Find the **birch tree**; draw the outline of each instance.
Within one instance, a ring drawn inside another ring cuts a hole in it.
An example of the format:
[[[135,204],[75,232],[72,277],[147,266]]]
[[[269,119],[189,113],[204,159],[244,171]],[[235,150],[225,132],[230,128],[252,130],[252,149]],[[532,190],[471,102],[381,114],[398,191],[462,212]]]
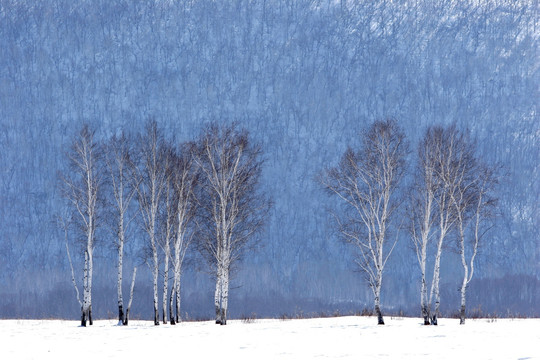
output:
[[[237,129],[235,125],[225,126],[214,124],[206,128],[197,145],[195,159],[201,174],[201,192],[199,200],[200,213],[199,228],[200,247],[205,255],[216,281],[214,300],[217,324],[227,325],[228,298],[231,269],[241,259],[249,244],[263,224],[270,206],[270,201],[260,190],[258,186],[262,167],[261,150],[260,146],[250,141],[247,131]]]
[[[176,212],[174,188],[173,181],[172,182],[173,173],[171,165],[173,161],[174,153],[171,148],[167,148],[164,160],[166,173],[163,191],[163,204],[161,207],[162,213],[161,217],[159,243],[163,251],[163,284],[162,307],[162,320],[165,325],[168,321],[167,314],[168,309],[170,313],[169,300],[169,275],[171,255],[171,242],[173,238],[175,223],[175,218]]]
[[[77,236],[81,241],[81,250],[84,258],[83,277],[83,297],[81,309],[81,326],[92,325],[92,292],[93,270],[93,254],[96,237],[96,230],[98,223],[98,197],[102,183],[102,174],[100,168],[102,153],[98,144],[95,140],[95,132],[85,124],[73,142],[70,150],[67,155],[69,159],[69,172],[61,175],[62,183],[62,195],[68,202],[72,211],[72,220],[76,223],[78,231]]]
[[[374,296],[374,307],[378,320],[378,324],[383,325],[384,321],[380,306],[380,301],[383,271],[397,240],[390,242],[390,246],[386,247],[392,219],[400,202],[395,191],[404,173],[407,150],[404,134],[394,120],[377,121],[361,134],[361,147],[356,151],[351,148],[347,149],[337,166],[326,169],[318,179],[329,193],[339,199],[342,206],[342,212],[333,214],[344,240],[354,245],[358,255],[356,261],[366,278]]]
[[[131,166],[131,157],[132,149],[128,138],[123,133],[119,136],[113,136],[109,141],[106,147],[105,155],[105,159],[112,198],[110,205],[113,209],[110,219],[111,225],[116,237],[116,245],[118,254],[117,275],[118,324],[122,325],[127,323],[124,311],[124,305],[122,288],[123,280],[123,269],[124,247],[126,240],[126,231],[134,216],[129,216],[128,211],[129,210],[138,187],[138,183],[132,179]]]
[[[429,127],[426,132],[418,147],[417,162],[414,184],[411,192],[410,205],[408,213],[411,218],[411,222],[410,231],[421,273],[421,286],[420,293],[421,313],[424,320],[424,325],[430,325],[430,316],[428,308],[428,286],[426,278],[426,267],[428,255],[428,247],[434,234],[433,229],[434,223],[436,219],[436,204],[435,202],[436,190],[435,156],[434,135],[433,127]]]
[[[461,299],[460,314],[460,324],[465,324],[466,314],[466,291],[474,273],[474,261],[478,252],[480,242],[484,235],[493,225],[490,221],[493,217],[493,211],[497,201],[493,194],[494,187],[496,183],[495,170],[476,156],[476,145],[470,138],[467,133],[461,135],[461,140],[456,147],[456,153],[459,154],[454,162],[457,176],[456,189],[451,198],[456,217],[457,238],[457,248],[463,268],[463,278],[460,290]]]
[[[459,177],[459,169],[456,165],[459,155],[458,148],[461,141],[461,136],[455,124],[445,128],[438,126],[432,128],[432,135],[430,140],[433,144],[434,151],[435,187],[435,201],[437,205],[437,224],[438,238],[436,248],[434,263],[432,280],[429,299],[428,311],[430,315],[432,324],[437,326],[440,306],[440,269],[443,247],[446,238],[455,224],[456,215],[454,206],[452,204],[452,198],[456,190]],[[435,308],[432,310],[433,302]]]
[[[169,305],[171,324],[175,324],[181,322],[181,278],[183,265],[186,254],[194,234],[193,224],[193,220],[196,210],[195,187],[198,181],[198,174],[194,161],[194,144],[188,143],[180,145],[173,163],[172,183],[174,188],[175,200],[175,215],[173,247],[174,251],[173,264],[174,273],[173,284]],[[173,304],[173,300],[175,300],[175,309],[174,316],[172,310]]]
[[[159,209],[160,203],[164,194],[167,177],[166,161],[167,153],[163,145],[164,141],[161,131],[159,130],[155,121],[151,121],[147,123],[144,134],[138,140],[139,144],[138,155],[141,162],[140,166],[133,169],[133,177],[137,183],[137,196],[143,227],[147,234],[148,243],[150,250],[151,262],[150,267],[152,272],[153,288],[154,324],[159,325],[158,287],[159,265],[158,222]]]

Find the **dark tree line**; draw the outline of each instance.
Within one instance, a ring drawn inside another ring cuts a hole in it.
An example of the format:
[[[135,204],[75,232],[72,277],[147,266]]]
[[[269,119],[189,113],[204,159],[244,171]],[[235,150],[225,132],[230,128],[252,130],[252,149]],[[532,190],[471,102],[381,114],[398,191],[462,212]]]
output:
[[[137,268],[133,268],[129,304],[125,307],[122,293],[124,245],[128,240],[127,231],[134,220],[146,235],[143,259],[152,272],[154,325],[159,325],[159,273],[163,275],[162,322],[175,324],[181,321],[180,301],[182,265],[192,241],[207,261],[208,271],[216,279],[216,323],[226,325],[230,272],[239,263],[246,251],[254,249],[256,235],[261,229],[270,206],[270,200],[259,188],[262,160],[261,148],[249,138],[249,134],[233,125],[212,124],[204,129],[197,141],[178,144],[166,138],[156,121],[148,121],[144,132],[132,138],[123,133],[101,143],[97,141],[95,131],[85,125],[73,140],[72,148],[66,155],[70,163],[69,171],[60,174],[62,192],[69,209],[69,215],[60,222],[66,234],[66,248],[71,270],[72,280],[82,312],[81,325],[86,327],[87,319],[92,326],[92,291],[93,251],[96,245],[96,230],[107,226],[110,231],[100,233],[102,238],[111,238],[118,252],[117,277],[118,315],[119,325],[128,325]],[[83,300],[81,301],[68,243],[75,243],[84,258],[83,279]]]
[[[1,134],[0,271],[5,306],[0,311],[5,316],[23,315],[25,306],[35,315],[62,315],[62,301],[44,306],[59,290],[50,288],[49,279],[62,279],[60,272],[67,269],[63,246],[55,241],[59,236],[49,219],[62,206],[52,191],[57,171],[66,165],[60,151],[84,119],[101,124],[106,131],[129,126],[141,128],[139,118],[150,116],[166,120],[168,128],[194,136],[201,122],[217,115],[240,119],[253,134],[264,134],[269,173],[287,174],[285,190],[269,175],[269,190],[283,210],[270,216],[269,239],[282,252],[278,263],[264,259],[267,268],[285,269],[293,265],[293,273],[281,271],[262,287],[255,280],[252,285],[261,292],[272,291],[292,301],[299,301],[306,292],[319,300],[351,295],[352,274],[336,285],[331,275],[316,283],[309,274],[326,258],[294,258],[294,249],[304,245],[305,235],[315,240],[305,246],[316,254],[324,245],[323,205],[309,213],[304,211],[315,185],[303,181],[343,150],[327,146],[339,141],[348,141],[350,125],[360,119],[395,116],[411,138],[418,135],[416,129],[434,121],[447,125],[453,117],[461,126],[469,124],[481,140],[481,149],[489,159],[505,163],[511,178],[501,192],[500,208],[508,213],[487,255],[496,262],[483,274],[486,278],[499,277],[502,273],[533,274],[537,268],[536,238],[538,203],[532,194],[538,186],[537,136],[538,126],[536,93],[537,3],[529,0],[477,1],[321,1],[239,1],[137,2],[121,0],[42,1],[6,0],[0,12],[0,44],[4,51],[0,61],[2,130]],[[26,287],[16,285],[31,278],[41,299],[34,307]],[[390,294],[396,301],[411,302],[410,291],[403,298],[395,287]],[[411,278],[412,266],[397,272],[404,282]],[[504,309],[514,303],[502,298],[497,305]],[[305,263],[308,271],[296,271],[295,262]],[[343,272],[338,261],[329,265]],[[330,149],[319,157],[320,148]],[[329,249],[335,255],[338,246]]]

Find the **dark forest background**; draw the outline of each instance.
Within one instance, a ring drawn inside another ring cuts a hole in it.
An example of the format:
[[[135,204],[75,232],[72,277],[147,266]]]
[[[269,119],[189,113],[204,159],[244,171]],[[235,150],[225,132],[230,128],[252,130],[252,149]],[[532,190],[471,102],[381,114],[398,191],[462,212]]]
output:
[[[141,130],[148,119],[155,119],[169,138],[183,141],[195,138],[205,123],[236,121],[261,143],[265,157],[262,183],[275,202],[261,239],[264,246],[244,261],[231,288],[230,312],[233,317],[254,313],[260,316],[279,316],[283,314],[358,311],[371,305],[371,291],[355,269],[348,248],[339,241],[326,210],[330,200],[313,179],[322,168],[335,163],[348,145],[358,145],[358,132],[377,119],[395,118],[406,132],[412,151],[427,125],[456,123],[460,129],[469,129],[478,141],[482,158],[504,166],[499,193],[501,215],[494,230],[486,237],[469,292],[469,309],[481,309],[484,313],[540,315],[540,208],[540,123],[538,113],[538,3],[534,1],[241,1],[181,1],[61,0],[39,1],[0,0],[0,317],[79,317],[79,310],[70,278],[63,233],[53,220],[66,209],[57,189],[57,172],[66,170],[66,150],[83,123],[91,123],[102,140],[123,130],[133,133]],[[382,297],[383,311],[419,315],[419,270],[405,230],[386,270]],[[115,259],[111,234],[102,230],[96,250],[93,311],[96,317],[116,316]],[[213,285],[194,259],[183,281],[183,311],[191,318],[209,318],[213,310]],[[447,315],[458,310],[461,266],[455,253],[444,251],[442,279],[442,309]],[[131,318],[152,316],[152,295],[148,267],[140,266]],[[141,263],[140,250],[145,236],[134,225],[125,268]]]

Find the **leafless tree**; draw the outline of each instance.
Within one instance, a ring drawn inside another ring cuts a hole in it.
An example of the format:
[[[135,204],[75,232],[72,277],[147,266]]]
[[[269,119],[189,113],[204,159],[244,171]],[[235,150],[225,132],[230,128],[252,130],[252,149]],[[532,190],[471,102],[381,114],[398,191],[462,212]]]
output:
[[[131,178],[132,172],[131,155],[132,151],[130,141],[123,132],[120,136],[114,136],[108,141],[105,151],[105,159],[112,198],[110,206],[114,209],[112,213],[109,221],[116,236],[116,245],[118,253],[117,276],[118,315],[119,325],[126,323],[124,313],[124,305],[122,288],[123,278],[123,267],[124,247],[126,239],[126,231],[134,216],[129,216],[128,212],[138,187],[138,183]]]
[[[163,285],[162,308],[162,320],[165,325],[168,321],[167,317],[168,303],[169,281],[170,283],[169,274],[170,269],[169,265],[171,258],[171,242],[173,239],[175,227],[176,204],[175,197],[173,179],[174,174],[172,166],[175,155],[173,149],[168,147],[164,156],[166,176],[163,191],[163,204],[161,207],[161,219],[159,229],[159,244],[162,249],[164,255],[163,260]]]
[[[198,241],[201,251],[205,254],[216,280],[215,299],[216,323],[226,325],[227,319],[229,283],[231,270],[247,249],[250,241],[263,224],[270,206],[270,201],[260,190],[258,186],[261,173],[262,163],[260,146],[250,141],[247,131],[237,129],[236,125],[224,126],[213,124],[205,129],[197,144],[195,155],[195,161],[201,173],[201,191],[198,198],[200,210]]]
[[[172,168],[172,179],[175,197],[175,224],[173,244],[174,256],[172,259],[174,272],[173,288],[171,294],[169,307],[170,311],[171,325],[181,321],[181,313],[180,309],[181,301],[181,279],[182,269],[186,253],[191,242],[194,234],[192,223],[196,208],[194,194],[195,187],[198,181],[198,175],[194,161],[194,155],[195,146],[191,143],[181,144],[177,152]],[[175,299],[175,314],[173,315],[172,307],[173,299]]]
[[[455,225],[456,217],[455,207],[452,204],[452,199],[456,192],[460,176],[461,169],[457,164],[463,161],[460,157],[460,148],[464,138],[454,124],[448,127],[435,126],[430,130],[431,134],[430,141],[433,145],[435,177],[435,198],[437,215],[437,228],[438,234],[431,287],[430,292],[428,309],[431,319],[431,325],[437,325],[440,305],[440,268],[443,246],[448,235]],[[435,308],[432,310],[433,301]]]
[[[426,268],[428,253],[428,246],[434,234],[432,228],[436,219],[436,207],[435,198],[437,189],[436,188],[435,156],[436,150],[434,143],[434,131],[431,126],[426,132],[418,147],[418,156],[416,169],[413,186],[410,193],[409,211],[407,212],[411,219],[410,228],[411,238],[413,242],[421,272],[421,288],[420,292],[421,306],[421,311],[425,326],[430,324],[430,316],[428,308],[428,299],[426,273]]]
[[[403,132],[394,119],[375,122],[362,133],[360,149],[356,151],[351,148],[347,149],[337,166],[326,169],[318,179],[329,193],[338,197],[343,205],[341,214],[333,213],[344,240],[356,246],[358,254],[356,262],[365,275],[374,295],[374,306],[378,319],[378,324],[384,324],[383,316],[380,307],[381,288],[384,268],[395,246],[397,239],[391,244],[389,249],[385,249],[393,216],[401,201],[397,198],[396,189],[403,175],[405,167],[405,158],[408,150]]]
[[[102,152],[98,144],[95,140],[95,132],[86,125],[84,125],[72,144],[71,149],[67,155],[69,159],[69,172],[60,175],[63,183],[61,190],[63,196],[71,206],[72,212],[72,219],[76,224],[79,231],[77,235],[83,245],[81,249],[84,256],[83,281],[83,293],[81,326],[86,326],[87,320],[92,326],[92,287],[93,265],[93,253],[95,244],[96,230],[98,223],[98,195],[101,190],[102,178],[102,173],[100,169],[100,163],[102,156]]]
[[[146,126],[144,134],[138,140],[138,151],[137,155],[140,161],[140,166],[133,168],[133,177],[137,183],[137,197],[141,215],[143,227],[148,236],[148,243],[152,258],[150,267],[152,272],[153,280],[154,324],[159,326],[158,295],[159,256],[158,231],[158,224],[159,206],[166,189],[167,171],[167,152],[162,134],[155,121],[149,121]]]
[[[474,261],[478,252],[480,242],[484,235],[493,226],[492,221],[497,200],[493,193],[496,183],[495,168],[482,162],[476,154],[476,143],[472,140],[467,132],[460,132],[459,140],[456,144],[455,158],[453,165],[456,176],[456,189],[451,195],[451,201],[455,212],[457,248],[463,268],[463,279],[460,291],[461,295],[460,324],[465,324],[466,312],[466,291],[469,283],[472,279],[474,272]]]

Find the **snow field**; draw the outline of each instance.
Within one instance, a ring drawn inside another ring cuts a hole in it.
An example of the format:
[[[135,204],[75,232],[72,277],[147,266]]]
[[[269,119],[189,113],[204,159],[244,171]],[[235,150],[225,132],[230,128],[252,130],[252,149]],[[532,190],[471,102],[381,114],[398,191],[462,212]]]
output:
[[[221,359],[420,359],[540,359],[540,319],[525,319],[467,320],[466,326],[459,326],[459,319],[440,319],[439,326],[423,326],[419,318],[385,318],[387,325],[378,327],[374,317],[341,317],[333,318],[294,320],[256,320],[252,323],[245,323],[239,320],[231,320],[227,326],[219,326],[211,322],[189,322],[174,326],[166,325],[154,326],[151,321],[131,321],[128,327],[117,326],[114,320],[97,320],[92,327],[80,328],[77,321],[49,320],[0,320],[0,359],[129,359],[160,358],[211,359],[217,356]]]

